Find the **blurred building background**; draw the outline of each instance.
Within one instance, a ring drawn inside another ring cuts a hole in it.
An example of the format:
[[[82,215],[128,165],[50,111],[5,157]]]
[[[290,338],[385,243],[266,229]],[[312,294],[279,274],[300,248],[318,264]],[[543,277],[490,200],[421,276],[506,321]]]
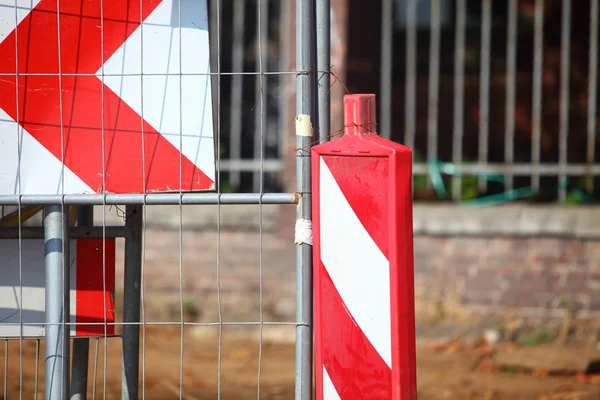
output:
[[[599,193],[597,81],[598,65],[598,1],[526,0],[385,0],[377,3],[358,0],[331,0],[332,136],[343,126],[341,110],[343,93],[367,92],[378,94],[379,133],[414,149],[414,182],[417,285],[423,295],[443,299],[451,294],[462,304],[472,307],[511,308],[540,314],[562,312],[566,308],[585,314],[600,311],[600,254],[598,214],[595,207]],[[295,108],[295,74],[268,75],[268,72],[294,71],[294,8],[292,2],[263,1],[260,14],[257,0],[222,1],[220,125],[221,187],[223,191],[258,191],[260,171],[264,170],[264,191],[294,191],[295,173],[293,123]],[[291,237],[294,210],[273,211],[273,227]],[[267,71],[265,88],[260,89],[256,72],[260,70],[259,48],[263,53],[262,70]],[[260,95],[267,97],[262,117],[258,107]],[[268,36],[258,40],[258,25]],[[244,70],[249,75],[226,75]],[[267,157],[260,163],[261,150]]]

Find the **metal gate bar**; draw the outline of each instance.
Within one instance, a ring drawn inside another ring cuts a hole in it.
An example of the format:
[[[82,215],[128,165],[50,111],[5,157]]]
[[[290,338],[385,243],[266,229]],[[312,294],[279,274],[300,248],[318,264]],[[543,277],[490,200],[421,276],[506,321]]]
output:
[[[69,205],[134,205],[138,204],[149,205],[207,205],[230,204],[297,204],[297,193],[185,193],[181,194],[173,193],[167,194],[108,194],[104,195],[98,194],[80,195],[76,194],[72,195],[0,195],[0,205],[58,205],[62,204]]]
[[[297,304],[296,317],[298,324],[296,331],[296,400],[306,400],[312,398],[312,252],[312,244],[302,243],[297,245]],[[319,124],[316,115],[316,74],[311,72],[315,71],[317,63],[316,57],[315,0],[296,0],[296,70],[301,71],[297,76],[296,108],[297,115],[308,116],[313,124]],[[310,149],[314,140],[312,136],[296,135],[296,166],[297,192],[299,196],[296,216],[298,221],[311,221],[312,217],[311,196],[311,162]]]

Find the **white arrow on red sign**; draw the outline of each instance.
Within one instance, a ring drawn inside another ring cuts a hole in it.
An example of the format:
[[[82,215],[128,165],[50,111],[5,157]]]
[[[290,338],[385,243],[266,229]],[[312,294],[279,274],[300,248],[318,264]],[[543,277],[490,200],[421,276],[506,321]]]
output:
[[[173,27],[172,21],[178,21],[178,4],[170,0],[59,0],[59,11],[56,0],[42,0],[30,10],[17,9],[19,22],[15,30],[15,6],[13,0],[0,0],[0,32],[9,31],[0,40],[0,108],[5,115],[0,115],[0,194],[16,194],[16,166],[19,153],[21,161],[21,193],[43,194],[54,193],[127,193],[208,190],[214,185],[214,157],[208,62],[208,32],[197,24],[207,25],[205,1],[195,3],[194,16],[184,15],[188,27]],[[176,76],[180,72],[196,71],[196,76]],[[17,153],[17,122],[20,127],[20,148]],[[63,157],[65,174],[63,187],[60,176]],[[12,12],[12,30],[1,24],[9,20]],[[203,34],[200,44],[190,29]]]

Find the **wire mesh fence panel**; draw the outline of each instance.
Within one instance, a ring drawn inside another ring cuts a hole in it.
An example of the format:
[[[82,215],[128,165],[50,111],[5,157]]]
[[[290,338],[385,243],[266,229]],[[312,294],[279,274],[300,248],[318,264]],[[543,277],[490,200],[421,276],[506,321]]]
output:
[[[0,0],[0,130],[4,139],[0,146],[0,248],[3,258],[0,286],[0,326],[3,398],[87,399],[312,398],[311,323],[311,245],[294,239],[293,217],[310,220],[310,148],[314,137],[293,135],[295,113],[309,116],[316,131],[316,17],[323,32],[328,31],[327,2],[302,0],[293,3],[270,0],[97,0],[82,3],[74,0]],[[288,154],[298,173],[284,172],[284,155]],[[328,37],[318,45],[328,54]]]

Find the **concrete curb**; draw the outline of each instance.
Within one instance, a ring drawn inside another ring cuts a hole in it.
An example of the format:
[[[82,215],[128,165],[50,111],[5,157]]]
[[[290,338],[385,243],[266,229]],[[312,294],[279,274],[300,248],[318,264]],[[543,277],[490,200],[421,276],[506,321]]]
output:
[[[448,205],[430,205],[416,204],[413,211],[414,231],[415,235],[496,236],[561,236],[588,239],[600,239],[600,207],[586,206],[569,207],[530,205],[512,205],[488,207],[464,207]]]

